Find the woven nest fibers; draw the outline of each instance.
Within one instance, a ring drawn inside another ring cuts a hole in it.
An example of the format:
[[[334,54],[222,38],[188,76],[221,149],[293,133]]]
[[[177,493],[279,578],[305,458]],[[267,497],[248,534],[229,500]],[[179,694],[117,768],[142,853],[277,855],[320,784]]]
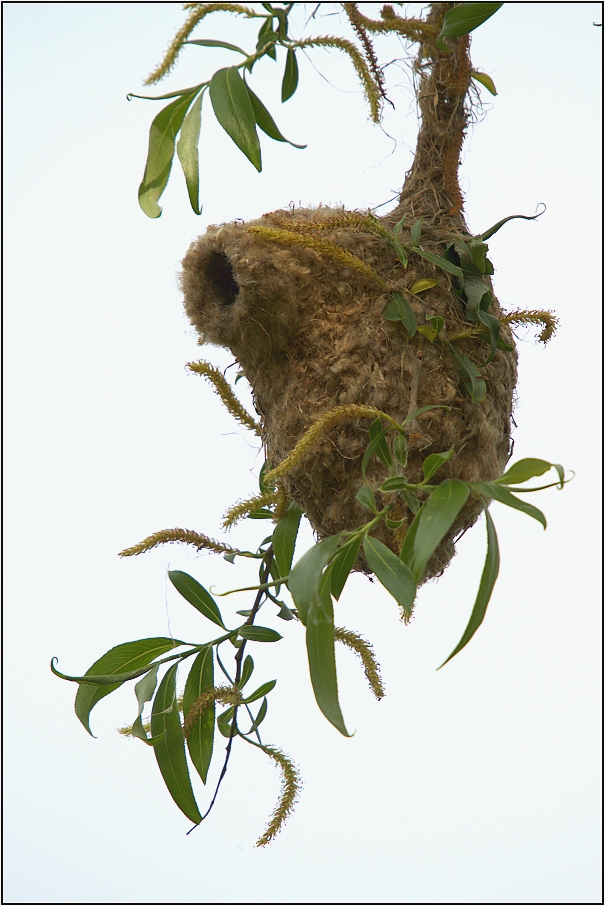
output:
[[[444,318],[446,336],[468,329],[461,303],[447,273],[413,253],[405,270],[384,238],[351,224],[339,225],[355,217],[342,209],[321,208],[274,212],[252,222],[212,226],[192,244],[184,260],[181,281],[187,315],[206,342],[230,349],[253,389],[267,460],[273,467],[283,460],[308,428],[333,407],[354,403],[379,408],[400,422],[412,411],[431,404],[450,407],[426,412],[410,423],[407,478],[414,483],[423,480],[422,461],[429,453],[456,451],[436,477],[488,481],[501,474],[509,456],[511,412],[516,375],[516,352],[499,352],[482,370],[488,391],[480,404],[469,400],[454,363],[443,347],[409,335],[401,323],[385,321],[381,315],[394,289],[403,289],[422,277],[438,280],[437,285],[410,300],[419,324],[432,315]],[[362,483],[361,461],[368,443],[369,418],[336,425],[283,480],[287,492],[301,505],[319,538],[359,527],[369,515],[354,498]],[[303,236],[316,229],[320,239],[347,250],[375,270],[387,284],[383,289],[369,276],[300,241],[277,242],[250,230],[250,226],[297,231]],[[472,494],[453,527],[432,556],[424,580],[441,574],[455,553],[453,540],[476,520],[482,507]],[[453,228],[436,225],[423,222],[422,245],[428,253],[443,254],[445,243],[453,238]],[[488,347],[475,337],[458,343],[458,349],[478,366],[487,359]],[[384,467],[373,458],[366,476],[380,506],[388,502],[377,489],[387,475]],[[399,539],[381,523],[374,534],[398,554]],[[392,515],[410,522],[412,515],[402,501]],[[512,345],[510,330],[502,324],[502,338]],[[360,557],[355,568],[369,573],[366,562]],[[501,310],[495,300],[490,311],[498,318]],[[400,237],[403,244],[411,242],[405,227]],[[392,227],[392,218],[381,222]]]

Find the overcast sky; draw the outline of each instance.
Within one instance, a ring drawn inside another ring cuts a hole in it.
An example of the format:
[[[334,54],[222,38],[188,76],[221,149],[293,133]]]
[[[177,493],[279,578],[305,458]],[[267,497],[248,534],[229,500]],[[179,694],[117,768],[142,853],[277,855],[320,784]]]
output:
[[[553,308],[562,322],[557,337],[544,349],[521,330],[514,459],[531,456],[562,463],[577,474],[571,485],[531,497],[549,519],[547,531],[521,513],[493,504],[503,564],[485,622],[469,646],[440,672],[435,669],[458,642],[470,614],[485,555],[485,523],[467,533],[443,578],[422,588],[411,626],[400,623],[396,604],[381,588],[355,575],[337,607],[337,622],[370,638],[382,666],[388,697],[376,704],[350,651],[337,651],[341,704],[354,738],[344,739],[322,717],[311,693],[301,629],[281,623],[284,641],[254,650],[258,680],[278,679],[265,724],[265,739],[286,751],[300,767],[305,789],[293,817],[271,848],[254,849],[279,793],[279,777],[266,756],[240,744],[209,822],[192,833],[161,782],[152,751],[114,732],[137,714],[131,685],[105,699],[92,714],[93,740],[72,713],[75,687],[51,676],[48,660],[57,655],[61,671],[78,675],[113,644],[159,634],[203,641],[212,630],[167,584],[166,568],[183,569],[220,590],[244,583],[253,573],[173,545],[124,562],[116,553],[158,529],[179,525],[221,537],[220,516],[233,501],[253,495],[262,458],[252,437],[230,419],[203,380],[184,371],[184,363],[204,356],[223,368],[233,361],[225,350],[199,347],[183,312],[175,277],[188,244],[212,223],[256,216],[294,202],[368,208],[393,199],[411,162],[417,126],[408,67],[397,62],[387,69],[395,111],[387,110],[382,129],[371,124],[348,59],[321,49],[301,58],[300,91],[281,108],[279,98],[281,59],[256,66],[252,82],[286,136],[309,147],[302,151],[262,138],[264,170],[258,175],[204,108],[201,145],[203,213],[195,217],[176,166],[158,220],[148,220],[136,204],[150,123],[161,104],[125,98],[128,91],[159,94],[198,83],[232,59],[228,52],[188,47],[171,77],[151,92],[141,86],[185,16],[175,3],[5,3],[5,28],[6,698],[6,902],[261,903],[583,903],[600,901],[599,516],[600,153],[600,3],[508,3],[472,37],[473,64],[493,76],[499,96],[484,94],[485,114],[466,139],[461,177],[470,229],[477,233],[509,214],[531,214],[542,201],[547,212],[536,222],[513,221],[489,241],[496,292],[504,309]],[[219,14],[204,21],[196,35],[252,46],[255,25]],[[308,34],[349,34],[343,17],[320,14],[307,27]],[[259,542],[258,523],[248,522],[225,540],[243,546]],[[404,57],[397,39],[375,39],[382,63]],[[315,5],[297,3],[293,31],[298,34]],[[227,615],[250,604],[240,596],[223,600]],[[195,791],[203,810],[211,793],[199,783]],[[223,748],[219,742],[210,780],[216,781]],[[313,539],[307,527],[299,551]]]

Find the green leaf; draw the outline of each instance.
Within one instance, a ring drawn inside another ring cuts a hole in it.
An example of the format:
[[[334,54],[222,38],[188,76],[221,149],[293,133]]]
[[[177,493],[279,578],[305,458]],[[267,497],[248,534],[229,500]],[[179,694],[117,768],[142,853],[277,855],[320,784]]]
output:
[[[281,606],[276,616],[286,621],[290,621],[295,619],[295,615],[291,609],[283,602],[279,602]]]
[[[489,334],[490,350],[490,354],[487,360],[482,363],[482,367],[492,361],[498,348],[498,343],[500,332],[500,321],[488,312],[480,309],[477,312],[478,320],[486,326]]]
[[[396,459],[403,468],[407,465],[408,452],[407,447],[407,441],[404,434],[401,433],[396,435],[393,441],[393,453]]]
[[[279,33],[272,31],[272,23],[268,19],[269,28],[262,27],[259,33],[259,37],[256,48],[257,53],[264,52],[274,60],[276,59],[276,51],[275,44],[279,39]]]
[[[467,312],[471,320],[475,320],[477,311],[481,307],[484,297],[491,294],[489,287],[483,278],[479,276],[470,275],[465,277],[463,290],[467,300]]]
[[[380,457],[378,452],[379,447],[383,453],[386,446],[384,439],[390,428],[382,429],[382,423],[379,417],[372,424],[370,428],[371,434],[371,440],[363,456],[361,470],[364,480],[371,457],[375,454]],[[372,432],[372,428],[376,425],[379,425],[380,430],[377,429]],[[387,455],[391,456],[387,446]]]
[[[280,576],[285,577],[290,573],[302,512],[296,501],[291,501],[285,513],[276,526],[273,536],[273,545],[275,558]]]
[[[395,476],[385,480],[380,487],[380,491],[385,492],[393,492],[401,490],[408,487],[409,483],[408,479],[402,476]]]
[[[306,643],[311,681],[318,706],[329,722],[345,736],[349,736],[339,704],[336,672],[335,653],[334,616],[329,584],[331,576],[327,575],[321,581],[315,591],[307,616]]]
[[[264,698],[259,710],[256,718],[255,718],[249,731],[246,735],[249,735],[257,730],[260,725],[265,718],[267,713],[268,707],[268,703],[267,698]]]
[[[423,504],[419,508],[405,536],[400,552],[399,559],[411,569],[413,565],[414,557],[414,545]]]
[[[457,479],[445,479],[431,494],[419,512],[417,517],[419,521],[415,533],[413,559],[411,569],[416,582],[420,582],[428,563],[435,550],[452,526],[467,499],[469,492],[469,488],[467,484]]]
[[[393,235],[398,236],[401,232],[406,221],[407,216],[405,213],[402,218],[398,221],[393,230]]]
[[[306,625],[308,612],[312,602],[322,572],[328,561],[336,549],[343,533],[339,533],[324,539],[316,544],[300,558],[291,571],[288,586],[297,608],[300,619]]]
[[[365,536],[364,541],[364,550],[368,564],[380,582],[389,592],[403,609],[407,615],[411,615],[413,605],[416,595],[416,583],[409,567],[385,545],[371,536]]]
[[[254,662],[252,657],[249,655],[245,658],[240,679],[238,686],[241,690],[244,687],[250,678],[254,669]]]
[[[201,125],[201,108],[203,97],[203,90],[191,107],[186,116],[181,129],[179,140],[177,144],[177,154],[184,173],[191,206],[193,210],[198,216],[202,213],[199,204],[199,153],[198,148]]]
[[[213,751],[216,703],[212,702],[204,711],[189,733],[187,740],[187,746],[192,763],[205,785]],[[185,717],[194,703],[201,695],[214,687],[214,661],[212,645],[201,650],[194,660],[187,678],[183,695],[183,713]]]
[[[281,97],[282,103],[288,100],[296,91],[298,84],[299,77],[298,66],[294,49],[289,49],[287,52],[285,68],[281,90]]]
[[[246,85],[249,95],[256,122],[260,129],[273,139],[280,142],[285,142],[299,149],[304,149],[308,145],[300,145],[291,142],[284,137],[279,130],[269,112],[257,96],[248,85]]]
[[[469,482],[470,485],[473,490],[486,497],[495,500],[525,513],[540,522],[545,530],[547,525],[545,516],[539,509],[514,496],[510,491],[498,484],[485,482]]]
[[[377,417],[371,424],[369,428],[369,437],[371,442],[376,440],[376,445],[374,449],[375,454],[382,463],[389,469],[392,464],[392,460],[390,452],[385,440],[385,435],[389,429],[383,430],[381,419]]]
[[[166,673],[154,698],[151,719],[151,728],[152,736],[166,735],[154,745],[154,751],[160,771],[170,794],[177,805],[190,821],[198,825],[202,819],[192,789],[186,757],[182,728],[176,698],[176,680],[178,664],[174,664]]]
[[[181,571],[169,570],[168,575],[172,583],[178,592],[194,607],[203,615],[217,625],[226,629],[222,619],[220,611],[215,601],[206,589],[191,576]]]
[[[404,268],[408,266],[408,258],[407,253],[405,249],[401,244],[397,238],[393,237],[391,240],[391,244]]]
[[[240,637],[249,641],[264,642],[275,642],[281,640],[283,637],[279,633],[272,629],[254,625],[244,625],[238,630],[238,634]]]
[[[244,704],[249,704],[265,696],[275,687],[277,680],[273,680],[267,682],[263,684],[254,691],[250,696],[246,697],[243,701]]]
[[[393,321],[401,321],[406,328],[410,337],[412,337],[416,331],[416,317],[410,305],[400,292],[393,292],[392,297],[383,310],[382,315],[383,319]]]
[[[539,476],[547,472],[552,466],[552,464],[540,459],[527,458],[518,461],[511,466],[502,476],[495,480],[496,483],[507,484],[516,484],[524,482],[533,477]]]
[[[368,484],[363,484],[357,493],[356,496],[357,501],[364,507],[372,512],[372,513],[377,514],[378,510],[373,492]]]
[[[235,709],[234,707],[230,707],[218,717],[216,723],[220,733],[226,738],[231,738],[232,734],[232,719]]]
[[[235,66],[216,71],[211,80],[209,88],[210,98],[217,120],[238,147],[251,162],[259,172],[262,170],[261,151],[256,128],[256,120],[248,89]]]
[[[499,10],[503,2],[468,2],[459,4],[447,12],[443,20],[442,29],[437,39],[437,47],[441,50],[452,51],[445,43],[443,39],[447,37],[460,37],[468,34],[481,25]]]
[[[143,726],[142,719],[142,713],[146,702],[151,701],[156,688],[157,682],[158,672],[160,664],[158,662],[135,686],[135,694],[137,698],[138,708],[137,716],[132,727],[132,736],[140,739],[149,745],[150,741]]]
[[[429,322],[429,325],[417,327],[418,332],[431,342],[433,342],[443,328],[445,322],[443,318],[438,316],[430,317],[427,316],[426,320]]]
[[[244,50],[237,46],[229,43],[210,39],[200,39],[196,40],[189,40],[182,43],[209,47],[223,48],[237,52],[247,57],[248,55]]]
[[[349,541],[345,543],[337,553],[330,565],[330,584],[332,596],[337,600],[339,600],[349,575],[356,561],[362,541],[362,535],[360,534],[355,536]]]
[[[451,410],[451,407],[443,405],[427,405],[429,406],[424,406],[416,410],[406,417],[402,423],[401,422],[401,427],[417,418],[421,414],[427,411],[435,409],[440,408],[447,410]]]
[[[95,662],[91,666],[85,675],[93,676],[117,674],[136,671],[150,664],[157,657],[184,644],[182,641],[160,637],[154,637],[121,644],[111,649]],[[87,684],[83,684],[79,686],[75,701],[75,708],[76,714],[87,731],[92,735],[89,724],[90,713],[95,705],[104,697],[120,686],[120,682],[112,685],[95,686]]]
[[[82,676],[72,676],[61,673],[54,665],[56,658],[52,658],[50,663],[51,671],[58,677],[67,681],[95,686],[100,686],[120,684],[138,677],[144,674],[150,669],[148,665],[133,671],[118,674],[98,675],[87,674]]]
[[[409,249],[447,272],[455,275],[459,277],[463,276],[462,269],[441,256],[436,256],[429,253],[418,247]]]
[[[477,403],[482,402],[485,397],[486,391],[486,385],[478,369],[466,356],[462,355],[455,350],[452,344],[448,344],[450,354],[458,367],[460,376],[469,395],[472,400]]]
[[[472,69],[471,73],[471,77],[476,81],[483,85],[492,95],[496,96],[498,93],[496,89],[495,85],[491,77],[486,73],[476,71]]]
[[[484,275],[486,271],[486,255],[489,247],[481,240],[481,237],[473,237],[469,244],[472,260],[480,274]]]
[[[409,490],[403,489],[401,492],[402,496],[411,512],[415,515],[417,514],[421,506],[420,502],[418,498],[415,493]]]
[[[492,592],[498,575],[500,562],[499,549],[496,531],[490,515],[486,507],[485,511],[487,528],[487,537],[488,541],[487,554],[478,592],[469,622],[460,641],[454,650],[438,669],[440,669],[462,649],[466,646],[483,621]]]
[[[144,175],[138,193],[139,204],[144,213],[151,218],[159,217],[162,211],[158,202],[167,184],[171,170],[175,149],[175,141],[189,107],[201,88],[197,86],[183,94],[161,111],[152,122],[150,129],[148,152]]]
[[[410,241],[412,246],[418,246],[420,240],[422,228],[422,218],[414,224],[411,229],[410,234]]]
[[[424,278],[414,281],[408,288],[408,292],[413,295],[418,294],[437,285],[439,281],[434,279]]]
[[[544,206],[542,211],[535,215],[530,216],[522,215],[511,215],[501,220],[488,230],[481,234],[481,239],[484,241],[488,239],[493,235],[506,223],[513,219],[519,219],[534,220],[542,216],[546,208]]]
[[[428,482],[438,469],[453,456],[454,450],[453,449],[443,453],[437,453],[431,454],[423,460],[423,464],[424,482]]]
[[[248,514],[247,517],[249,519],[272,519],[274,514],[270,509],[262,508],[254,512]]]

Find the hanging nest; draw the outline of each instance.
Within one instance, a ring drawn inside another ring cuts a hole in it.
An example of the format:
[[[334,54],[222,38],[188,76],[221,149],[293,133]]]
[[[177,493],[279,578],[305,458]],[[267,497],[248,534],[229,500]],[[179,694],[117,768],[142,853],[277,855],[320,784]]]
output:
[[[452,276],[413,252],[406,269],[376,225],[391,229],[407,214],[399,239],[403,245],[413,245],[409,227],[422,218],[422,250],[440,257],[455,238],[469,239],[457,177],[461,147],[470,110],[468,95],[470,81],[469,38],[452,40],[453,53],[439,52],[430,37],[421,46],[416,66],[420,78],[418,96],[422,119],[413,166],[407,176],[397,209],[382,219],[330,207],[276,211],[251,222],[212,226],[192,244],[184,260],[181,281],[187,315],[205,341],[231,349],[253,390],[267,460],[273,467],[283,461],[310,426],[336,406],[361,404],[383,410],[399,422],[423,406],[443,406],[421,414],[409,424],[407,477],[412,483],[423,480],[422,462],[428,454],[455,450],[438,477],[488,482],[502,473],[510,454],[511,415],[517,372],[515,351],[499,351],[481,371],[487,388],[482,403],[470,399],[446,345],[428,341],[417,333],[411,339],[402,324],[381,317],[394,289],[405,293],[419,325],[435,315],[444,319],[443,336],[456,339],[458,351],[479,367],[488,358],[489,346],[474,334]],[[300,504],[319,538],[359,527],[369,516],[355,498],[362,483],[361,466],[371,418],[337,423],[282,480],[288,494]],[[482,504],[471,494],[453,527],[432,556],[423,580],[440,575],[454,554],[454,540],[478,518]],[[374,534],[398,555],[403,534],[413,515],[401,500],[392,516],[403,520],[403,527],[393,532],[381,522]],[[385,476],[385,469],[374,458],[365,476],[380,507],[389,501],[377,490]],[[408,294],[413,282],[427,278],[438,282],[420,295]],[[433,4],[429,18],[438,26],[448,4]],[[514,346],[507,323],[501,323],[501,339]],[[489,312],[498,319],[502,314],[495,298]],[[361,555],[355,568],[370,572]]]

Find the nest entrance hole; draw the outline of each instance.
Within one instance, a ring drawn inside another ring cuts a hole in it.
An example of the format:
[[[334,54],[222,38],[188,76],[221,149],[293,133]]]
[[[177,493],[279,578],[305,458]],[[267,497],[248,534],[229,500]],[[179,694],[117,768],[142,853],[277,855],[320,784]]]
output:
[[[206,268],[206,278],[211,286],[215,298],[219,305],[224,306],[230,306],[236,302],[239,292],[239,288],[232,265],[227,255],[223,253],[215,252],[209,258]]]

